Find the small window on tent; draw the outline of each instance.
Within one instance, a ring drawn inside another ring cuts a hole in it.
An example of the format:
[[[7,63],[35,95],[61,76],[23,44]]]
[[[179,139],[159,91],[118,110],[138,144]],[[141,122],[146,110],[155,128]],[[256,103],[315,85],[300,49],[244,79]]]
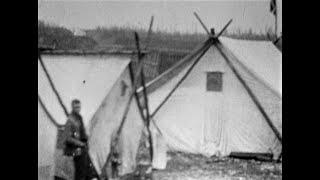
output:
[[[128,85],[123,81],[121,81],[121,96],[124,96],[126,93],[126,89],[127,91]]]
[[[207,91],[214,91],[221,92],[222,90],[223,84],[223,80],[222,76],[223,74],[224,73],[216,71],[218,72],[207,72],[207,86],[206,84]]]

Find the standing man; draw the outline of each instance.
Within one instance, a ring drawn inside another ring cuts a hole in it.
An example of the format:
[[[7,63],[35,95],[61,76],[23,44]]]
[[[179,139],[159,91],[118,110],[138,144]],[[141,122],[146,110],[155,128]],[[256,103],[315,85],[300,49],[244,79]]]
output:
[[[65,144],[65,155],[73,157],[75,172],[74,176],[75,180],[86,180],[90,179],[90,171],[89,173],[90,165],[90,159],[88,155],[87,148],[87,137],[84,126],[82,116],[80,115],[81,105],[80,101],[76,99],[71,102],[72,111],[69,116],[67,122],[65,126],[65,135],[66,139]]]

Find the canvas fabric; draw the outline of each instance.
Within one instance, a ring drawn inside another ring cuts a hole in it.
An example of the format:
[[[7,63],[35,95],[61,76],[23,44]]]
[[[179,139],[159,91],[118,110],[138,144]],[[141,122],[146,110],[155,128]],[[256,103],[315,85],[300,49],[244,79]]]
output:
[[[52,178],[54,170],[54,153],[56,145],[56,140],[57,130],[56,128],[49,118],[48,114],[45,111],[41,105],[38,100],[38,179],[45,180],[53,179]]]
[[[83,116],[84,122],[92,149],[90,151],[90,156],[93,157],[104,155],[106,159],[109,149],[98,149],[105,146],[98,144],[104,141],[98,141],[93,144],[91,139],[100,138],[94,135],[101,135],[101,139],[109,139],[110,132],[114,132],[120,120],[112,117],[120,117],[121,111],[117,113],[116,109],[122,109],[131,85],[130,83],[128,67],[130,59],[126,57],[106,56],[104,55],[100,56],[65,56],[59,55],[55,56],[49,55],[44,55],[42,59],[63,102],[69,112],[72,99],[76,98],[80,100],[82,104],[81,115]],[[121,147],[123,162],[121,173],[126,173],[133,169],[135,163],[134,158],[136,151],[137,141],[140,137],[140,130],[138,127],[142,126],[142,121],[137,109],[136,103],[134,100],[130,109],[128,121],[121,136],[126,137],[130,137],[133,139],[128,141],[121,137]],[[65,123],[67,119],[60,104],[59,103],[39,62],[38,63],[38,93],[48,110],[56,121],[61,124]],[[74,166],[71,157],[64,156],[61,146],[58,150],[55,146],[54,151],[47,152],[44,150],[39,150],[39,158],[47,154],[55,165],[54,172],[55,175],[66,179],[73,179]],[[129,88],[127,89],[125,98],[119,96],[115,91],[120,90],[113,87],[123,87],[119,84],[122,80],[126,82]],[[97,128],[94,124],[104,123],[105,120],[109,122],[114,120],[114,126],[102,128]],[[110,98],[105,98],[115,96],[114,102],[123,99],[112,107],[104,105],[110,103]],[[97,166],[101,161],[94,158],[91,160],[99,172],[102,166]],[[50,135],[51,141],[56,141],[56,134]],[[38,146],[49,146],[45,143],[39,141]],[[41,118],[39,113],[38,122],[39,125],[43,118]],[[90,129],[96,132],[91,136]],[[128,126],[132,128],[127,133]],[[39,126],[38,131],[41,131]],[[91,120],[94,122],[92,125]]]
[[[90,131],[92,132],[89,138],[89,153],[94,165],[100,175],[103,171],[108,155],[110,152],[110,147],[112,138],[119,127],[122,118],[124,113],[125,107],[129,99],[130,92],[132,91],[131,81],[129,75],[129,69],[127,68],[116,82],[104,100],[90,123]],[[136,156],[143,127],[143,122],[138,109],[137,103],[134,98],[130,105],[130,108],[121,133],[119,145],[120,153],[120,159],[122,163],[119,170],[119,174],[122,175],[132,172],[136,166]],[[127,88],[124,94],[122,92],[123,85],[127,87]]]
[[[233,54],[251,73],[273,90],[281,97],[282,95],[282,53],[276,48],[272,42],[266,41],[239,40],[221,37],[220,40],[224,46],[224,49],[227,49],[229,53],[227,54]]]
[[[197,154],[202,154],[209,157],[213,155],[220,156],[226,156],[233,152],[243,152],[272,153],[277,157],[281,151],[281,144],[276,137],[274,133],[240,82],[225,61],[218,50],[213,45],[206,53],[185,80],[153,118],[161,130],[164,136],[154,138],[155,144],[164,143],[160,147],[166,146],[169,151],[179,151]],[[264,107],[269,107],[268,112],[276,125],[281,130],[281,111],[275,109],[281,109],[281,99],[263,82],[259,78],[253,77],[249,70],[241,67],[244,66],[233,56],[232,61],[243,76],[246,82],[251,81],[250,86],[252,89],[255,85],[254,91],[263,103]],[[173,87],[187,71],[188,66],[183,71],[158,89],[150,94],[149,98],[151,113],[156,108]],[[214,71],[223,72],[223,86],[221,92],[208,92],[206,89],[206,72],[216,72]],[[167,160],[163,149],[155,150],[154,156],[157,162],[153,165],[162,170]]]
[[[58,56],[47,55],[42,57],[45,64],[55,86],[60,95],[62,100],[69,112],[71,109],[71,101],[76,98],[80,100],[82,105],[81,114],[87,130],[89,122],[105,97],[117,79],[130,62],[130,58],[120,58],[112,56]],[[67,119],[55,95],[52,90],[50,85],[39,63],[38,64],[38,91],[44,102],[57,122],[64,124]]]

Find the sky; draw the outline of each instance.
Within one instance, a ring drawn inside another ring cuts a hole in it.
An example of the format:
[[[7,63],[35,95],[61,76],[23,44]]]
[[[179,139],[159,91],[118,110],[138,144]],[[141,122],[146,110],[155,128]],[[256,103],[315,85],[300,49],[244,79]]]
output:
[[[114,1],[80,0],[76,1],[38,0],[38,19],[66,27],[70,29],[80,28],[81,29],[89,29],[101,26],[107,27],[118,26],[136,27],[148,29],[148,25],[150,21],[151,16],[154,15],[154,20],[153,29],[171,32],[175,31],[192,33],[195,32],[205,32],[192,13],[197,12],[208,28],[214,27],[217,32],[231,19],[234,20],[227,30],[233,31],[239,28],[242,30],[247,30],[250,28],[255,32],[265,32],[268,27],[274,29],[275,18],[269,11],[269,0],[229,0],[221,1],[223,0],[190,1],[182,0],[178,1],[152,0],[144,1],[122,0]]]

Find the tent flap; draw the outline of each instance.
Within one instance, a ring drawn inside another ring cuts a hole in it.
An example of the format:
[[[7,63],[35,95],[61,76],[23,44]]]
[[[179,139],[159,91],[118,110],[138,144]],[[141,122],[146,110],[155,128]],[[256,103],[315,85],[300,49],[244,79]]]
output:
[[[129,75],[129,69],[127,68],[116,82],[104,100],[90,123],[90,130],[91,134],[89,138],[89,146],[90,148],[89,153],[95,167],[99,174],[103,171],[108,155],[110,152],[110,146],[112,137],[116,132],[120,124],[125,108],[125,106],[129,99],[130,91],[132,91],[131,83]],[[142,120],[138,108],[137,103],[134,99],[130,104],[130,108],[120,136],[120,155],[122,162],[120,170],[121,175],[132,172],[134,170],[136,163],[135,159],[143,126]],[[123,95],[122,89],[125,82],[127,88]]]

